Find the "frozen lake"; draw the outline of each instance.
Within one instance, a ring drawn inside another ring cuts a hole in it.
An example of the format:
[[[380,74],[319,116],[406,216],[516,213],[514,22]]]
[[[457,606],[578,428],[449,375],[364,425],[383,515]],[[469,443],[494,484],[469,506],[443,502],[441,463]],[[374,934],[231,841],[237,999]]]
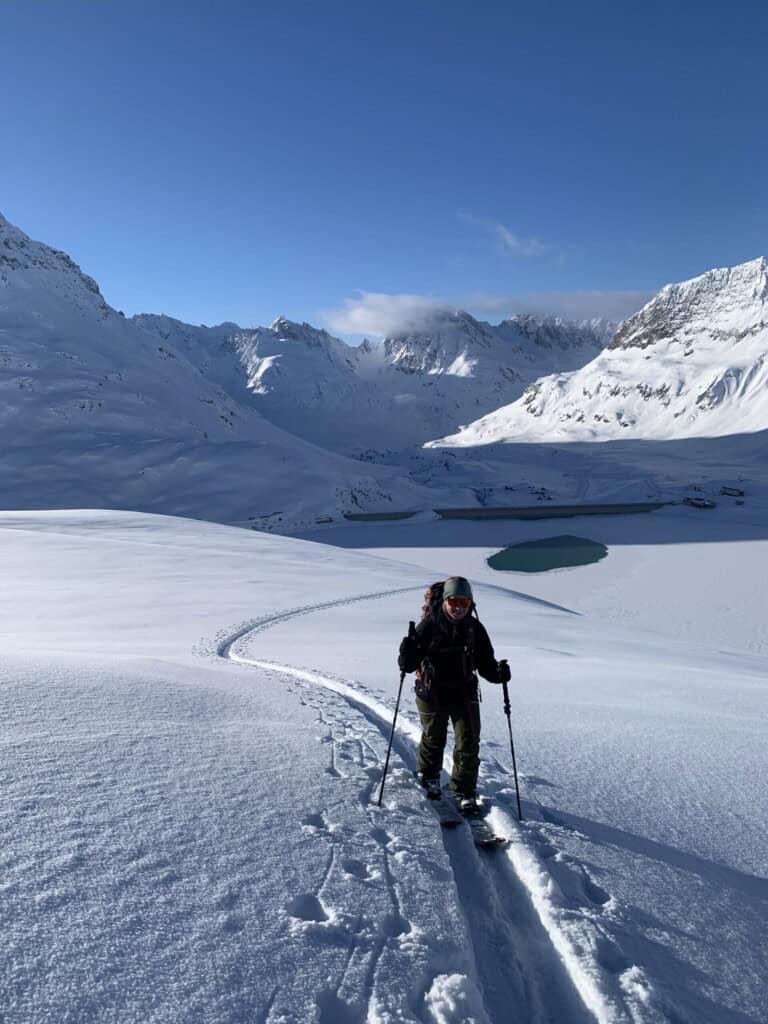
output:
[[[544,572],[559,568],[582,566],[597,562],[606,557],[608,553],[607,546],[592,540],[571,535],[558,536],[528,541],[508,546],[487,559],[487,564],[493,569],[500,571],[511,571],[529,573]]]

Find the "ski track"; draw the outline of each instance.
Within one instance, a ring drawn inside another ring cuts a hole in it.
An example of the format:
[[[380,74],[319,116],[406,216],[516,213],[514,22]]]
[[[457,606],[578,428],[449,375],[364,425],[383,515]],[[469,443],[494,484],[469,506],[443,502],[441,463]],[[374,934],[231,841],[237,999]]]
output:
[[[495,832],[507,840],[505,849],[477,851],[466,828],[440,831],[472,944],[473,958],[488,1020],[500,1024],[512,1015],[531,1024],[552,1024],[566,1020],[571,1024],[646,1024],[667,1019],[645,972],[626,957],[611,933],[622,918],[622,908],[591,876],[586,867],[558,847],[557,839],[569,829],[541,811],[536,798],[523,799],[525,820],[517,822],[514,790],[510,785],[509,769],[491,754],[481,764],[482,789],[492,799],[488,819]],[[233,632],[217,636],[215,654],[230,661],[257,667],[301,685],[328,731],[321,741],[329,744],[329,774],[343,778],[336,762],[353,759],[359,765],[380,763],[380,753],[369,737],[389,739],[393,710],[375,697],[361,683],[247,655],[247,647],[258,633],[313,612],[420,590],[419,586],[363,594],[286,610],[243,623]],[[376,803],[381,773],[367,767],[369,782],[358,797],[370,808],[371,834],[379,840],[384,856],[383,871],[394,910],[380,932],[366,971],[367,991],[373,1001],[377,968],[389,936],[397,935],[397,924],[403,920],[389,845],[390,837],[382,827]],[[401,708],[392,748],[410,777],[421,731],[415,714]],[[349,717],[339,718],[339,698],[366,721],[365,731],[350,735],[357,759],[348,752]],[[342,991],[357,949],[353,943],[334,998]],[[338,856],[334,847],[316,899],[322,907],[321,894]],[[390,790],[402,782],[403,769],[396,768],[394,759],[387,782]],[[365,872],[367,866],[347,857],[345,870]],[[328,827],[319,813],[315,827]]]

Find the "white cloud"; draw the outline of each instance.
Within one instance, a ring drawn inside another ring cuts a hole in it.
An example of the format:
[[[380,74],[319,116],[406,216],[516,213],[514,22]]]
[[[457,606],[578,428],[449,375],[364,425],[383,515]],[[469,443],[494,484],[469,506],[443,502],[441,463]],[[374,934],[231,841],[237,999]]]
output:
[[[486,218],[478,217],[464,211],[458,211],[458,219],[467,224],[485,231],[498,239],[505,250],[519,256],[533,257],[542,255],[554,251],[558,248],[534,237],[530,238],[522,238],[503,223]]]
[[[537,256],[546,253],[551,247],[535,238],[526,239],[522,239],[501,223],[494,225],[496,235],[499,237],[506,249],[516,254],[524,256]]]
[[[437,313],[464,309],[476,316],[494,315],[499,320],[517,313],[533,313],[541,315],[555,315],[574,320],[597,318],[620,321],[633,314],[652,298],[653,293],[634,291],[557,291],[502,295],[478,292],[465,294],[454,299],[414,294],[395,294],[360,292],[357,297],[345,299],[340,308],[325,311],[319,315],[325,326],[339,335],[381,337],[407,330],[419,330]]]
[[[345,299],[341,308],[323,311],[321,318],[330,329],[341,334],[373,336],[383,336],[405,330],[417,330],[437,312],[451,308],[450,303],[442,299],[430,296],[421,295],[360,292],[357,297]]]

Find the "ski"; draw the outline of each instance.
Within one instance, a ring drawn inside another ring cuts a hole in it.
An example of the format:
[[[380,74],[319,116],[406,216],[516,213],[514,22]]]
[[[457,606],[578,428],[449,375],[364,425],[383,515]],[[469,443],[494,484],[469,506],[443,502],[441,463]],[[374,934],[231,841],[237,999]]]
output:
[[[488,823],[480,816],[462,816],[471,831],[473,841],[476,847],[487,850],[494,849],[506,845],[508,840],[496,834]]]
[[[486,818],[489,808],[484,804],[476,804],[475,810],[464,812],[459,811],[470,830],[475,846],[481,849],[494,849],[506,845],[508,841],[495,833]]]
[[[430,797],[425,794],[425,798],[439,820],[442,827],[451,829],[466,824],[470,831],[474,845],[478,848],[487,850],[497,848],[506,844],[507,840],[497,835],[484,819],[484,815],[488,811],[481,808],[478,814],[470,815],[461,814],[451,791],[442,790],[440,795],[436,797]]]
[[[426,797],[428,803],[438,818],[442,827],[447,828],[455,828],[460,826],[464,820],[457,808],[452,798],[443,791],[439,797]]]

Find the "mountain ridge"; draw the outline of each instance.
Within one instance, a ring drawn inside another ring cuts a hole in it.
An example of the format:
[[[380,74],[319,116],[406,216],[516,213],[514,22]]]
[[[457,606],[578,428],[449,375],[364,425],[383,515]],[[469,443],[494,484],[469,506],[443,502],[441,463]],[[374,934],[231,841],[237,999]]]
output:
[[[768,427],[768,261],[762,258],[667,287],[616,331],[611,323],[519,314],[494,326],[461,311],[438,313],[422,327],[354,348],[324,330],[279,316],[267,327],[193,326],[163,314],[142,314],[127,318],[106,303],[96,283],[68,255],[32,239],[0,217],[0,417],[6,437],[2,478],[6,502],[34,507],[98,506],[162,511],[285,529],[343,512],[496,503],[518,488],[513,470],[532,458],[537,466],[523,470],[524,491],[536,494],[536,480],[551,479],[568,494],[587,492],[563,474],[547,472],[535,454],[493,461],[480,452],[471,457],[430,453],[433,447],[478,447],[499,441],[607,440],[632,437],[671,438],[759,431]]]
[[[657,438],[711,437],[754,432],[768,428],[768,260],[761,257],[732,268],[717,268],[690,280],[666,286],[638,312],[622,323],[605,349],[589,363],[574,372],[547,375],[532,383],[518,400],[433,443],[464,446],[512,441],[543,440],[605,440],[620,437]]]

